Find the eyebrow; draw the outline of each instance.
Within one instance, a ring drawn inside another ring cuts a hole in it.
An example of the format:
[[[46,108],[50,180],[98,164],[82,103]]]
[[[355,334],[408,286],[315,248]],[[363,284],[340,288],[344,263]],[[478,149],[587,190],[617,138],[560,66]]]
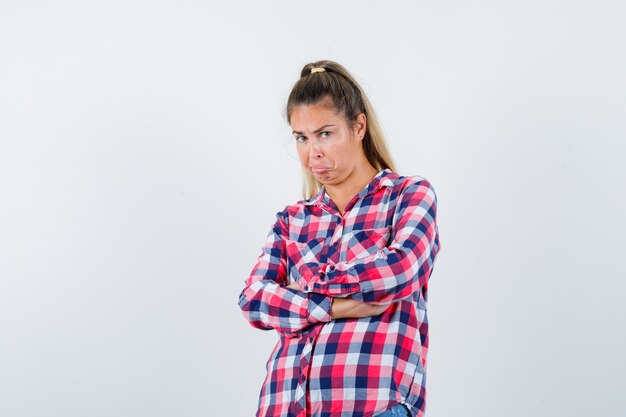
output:
[[[332,124],[327,124],[319,128],[312,132],[314,133],[318,133],[327,127],[332,126],[336,126]],[[304,132],[297,131],[293,130],[295,131],[292,131],[292,134],[301,134]]]

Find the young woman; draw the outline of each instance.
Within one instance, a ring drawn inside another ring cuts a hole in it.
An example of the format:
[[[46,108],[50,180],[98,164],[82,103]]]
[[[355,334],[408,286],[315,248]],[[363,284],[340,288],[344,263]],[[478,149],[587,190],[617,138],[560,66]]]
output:
[[[262,250],[240,295],[238,304],[247,320],[256,328],[278,331],[279,339],[267,362],[267,375],[260,393],[256,417],[354,417],[423,416],[425,407],[426,356],[428,347],[427,286],[440,245],[436,219],[436,194],[428,180],[420,176],[403,176],[396,173],[383,136],[370,103],[359,85],[344,67],[335,62],[324,60],[305,65],[288,99],[285,116],[291,126],[303,172],[303,199],[278,212]]]

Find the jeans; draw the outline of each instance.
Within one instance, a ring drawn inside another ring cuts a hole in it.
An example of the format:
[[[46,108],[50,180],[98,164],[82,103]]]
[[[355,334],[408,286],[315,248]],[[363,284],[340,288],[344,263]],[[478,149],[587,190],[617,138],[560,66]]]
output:
[[[394,406],[383,413],[377,416],[378,417],[396,417],[400,416],[405,417],[411,417],[411,415],[406,406],[400,403],[399,403]]]

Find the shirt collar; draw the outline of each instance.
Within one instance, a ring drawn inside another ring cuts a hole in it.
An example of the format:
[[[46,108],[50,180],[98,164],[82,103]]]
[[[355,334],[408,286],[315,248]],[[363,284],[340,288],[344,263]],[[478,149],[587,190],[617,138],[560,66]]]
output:
[[[376,175],[358,194],[359,198],[362,198],[379,189],[385,186],[389,188],[393,187],[394,183],[392,176],[395,174],[388,168],[379,171]],[[325,185],[322,185],[321,189],[313,196],[308,199],[303,201],[303,204],[308,206],[316,204],[321,201],[327,201],[329,198],[325,191]]]

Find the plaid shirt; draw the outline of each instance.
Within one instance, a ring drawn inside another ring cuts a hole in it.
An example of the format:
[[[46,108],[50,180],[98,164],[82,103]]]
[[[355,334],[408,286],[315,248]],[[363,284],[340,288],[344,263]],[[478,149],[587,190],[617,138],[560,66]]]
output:
[[[428,283],[440,245],[436,219],[436,194],[429,181],[420,176],[402,176],[384,168],[348,203],[342,216],[323,188],[314,196],[287,206],[277,214],[262,250],[240,295],[238,304],[249,323],[256,328],[278,331],[279,339],[267,361],[267,375],[260,392],[256,417],[372,417],[400,402],[406,404],[413,416],[423,416],[425,407],[426,360],[428,345],[428,324],[427,315]],[[389,304],[381,315],[362,318],[330,319],[332,297],[346,297],[373,304]],[[303,291],[285,287],[293,281],[298,282]]]

